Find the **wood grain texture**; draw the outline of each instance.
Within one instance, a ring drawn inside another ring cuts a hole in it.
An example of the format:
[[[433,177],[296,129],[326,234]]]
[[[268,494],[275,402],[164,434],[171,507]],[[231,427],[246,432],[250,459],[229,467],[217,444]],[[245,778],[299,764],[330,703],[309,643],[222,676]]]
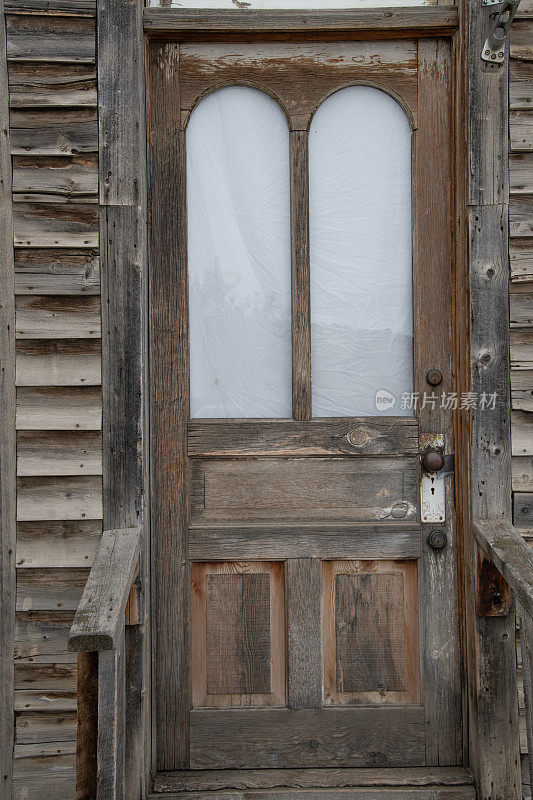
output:
[[[468,81],[469,151],[468,221],[471,307],[471,390],[478,393],[497,393],[499,401],[491,413],[477,409],[472,412],[471,441],[471,487],[472,515],[473,519],[510,518],[511,495],[508,306],[508,63],[497,70],[490,64],[480,65],[476,54],[482,48],[486,33],[476,2],[467,2],[469,20],[468,49],[470,54]],[[475,544],[469,536],[465,541],[467,614],[466,623],[468,669],[471,676],[469,695],[469,739],[472,765],[480,798],[496,797],[517,798],[521,797],[521,779],[519,766],[515,634],[513,611],[506,617],[477,617],[473,603],[477,557]]]
[[[260,796],[265,800],[390,800],[393,796],[394,800],[475,800],[475,789],[471,786],[455,787],[434,787],[430,789],[405,787],[396,790],[377,788],[361,788],[320,790],[274,790],[262,792]],[[259,795],[255,792],[230,791],[219,793],[204,792],[192,793],[182,793],[169,795],[169,800],[251,800]],[[150,800],[158,795],[150,795]]]
[[[78,432],[74,433],[57,431],[53,433],[41,432],[19,432],[17,439],[17,475],[21,476],[80,475],[100,475],[102,471],[101,462],[102,458],[101,437],[99,433],[89,432]]]
[[[44,15],[26,16],[11,15],[7,17],[7,56],[9,60],[92,63],[95,61],[95,37],[94,20],[71,16],[55,16],[43,14]]]
[[[97,109],[75,107],[67,109],[50,108],[24,109],[12,109],[10,114],[11,150],[13,154],[40,156],[74,156],[80,153],[95,153],[98,149]]]
[[[36,664],[65,663],[75,663],[76,656],[68,651],[67,646],[69,632],[73,617],[73,611],[56,610],[52,611],[36,611],[18,612],[16,616],[15,639],[15,663],[32,663]]]
[[[290,456],[389,455],[418,455],[418,423],[412,418],[360,418],[316,419],[311,421],[283,420],[270,421],[260,420],[230,420],[190,421],[188,425],[188,457]]]
[[[439,368],[443,377],[438,393],[454,391],[454,345],[450,321],[454,316],[454,300],[452,290],[453,239],[452,158],[451,53],[446,41],[419,41],[418,128],[414,141],[415,175],[415,326],[415,389],[422,395],[428,388],[426,377],[428,369]],[[446,531],[449,543],[439,553],[423,544],[419,568],[421,670],[423,676],[421,701],[425,709],[427,728],[427,764],[444,766],[462,763],[462,702],[459,642],[459,613],[457,591],[449,592],[449,586],[458,586],[456,518],[453,478],[446,478]],[[427,405],[419,411],[420,433],[443,433],[445,441],[445,452],[454,452],[455,446],[453,414],[448,410]],[[422,525],[422,541],[426,539],[430,526]],[[433,270],[429,279],[427,269],[431,263]],[[431,319],[431,334],[426,326]],[[449,647],[448,642],[456,642],[456,647]]]
[[[6,58],[6,33],[3,0],[0,0],[0,299],[0,362],[2,366],[0,373],[0,400],[2,408],[0,427],[0,528],[1,532],[0,577],[0,682],[2,689],[0,700],[0,799],[6,800],[10,799],[12,782],[13,712],[13,654],[15,606],[16,494],[15,388],[15,349],[14,290],[13,223],[11,203],[11,169],[9,126],[8,85]]]
[[[270,581],[268,573],[206,575],[206,693],[216,695],[243,694],[271,694],[270,667]]]
[[[149,123],[149,216],[151,291],[151,400],[152,516],[154,531],[155,587],[155,657],[161,668],[155,689],[156,723],[158,732],[156,764],[158,769],[188,768],[188,720],[190,705],[189,672],[189,609],[190,569],[187,562],[188,474],[186,425],[189,415],[189,367],[187,337],[188,327],[185,186],[185,140],[180,126],[179,48],[176,44],[151,44],[148,93]],[[166,441],[169,430],[174,432],[172,447],[168,447]],[[170,220],[168,208],[176,209]],[[177,178],[169,181],[169,174]]]
[[[104,530],[96,557],[92,567],[79,605],[73,623],[69,639],[69,649],[75,651],[100,651],[118,649],[124,628],[124,614],[134,574],[139,558],[141,542],[141,529],[136,527],[117,530]]]
[[[496,519],[474,520],[473,525],[474,534],[478,542],[483,549],[491,558],[496,566],[515,593],[521,605],[531,614],[533,613],[533,553],[530,547],[523,539],[518,530],[506,520]]]
[[[294,709],[317,708],[322,707],[322,641],[321,618],[322,594],[322,574],[321,563],[318,559],[304,558],[293,558],[286,561],[287,630],[288,707]]]
[[[324,701],[327,706],[370,705],[375,706],[417,704],[420,700],[420,675],[419,619],[416,563],[401,561],[339,561],[323,561]]]
[[[124,625],[122,624],[115,640],[115,649],[100,652],[98,656],[98,726],[97,749],[97,783],[96,800],[125,800],[125,759],[126,737],[126,718],[125,714],[126,698],[125,654]]]
[[[13,189],[15,202],[44,202],[48,200],[60,203],[75,202],[97,202],[98,180],[98,168],[96,154],[87,154],[83,156],[69,157],[15,156],[13,160]]]
[[[457,26],[457,10],[452,6],[435,7],[390,9],[359,9],[356,17],[340,10],[326,9],[316,12],[309,11],[261,10],[247,11],[233,10],[229,11],[219,10],[215,13],[192,9],[185,10],[149,8],[144,11],[144,25],[146,32],[152,35],[171,31],[182,39],[200,34],[213,33],[224,34],[242,32],[248,36],[256,34],[273,38],[282,34],[288,34],[292,40],[300,34],[307,40],[331,36],[336,39],[349,38],[359,38],[365,34],[380,34],[389,38],[393,30],[398,37],[412,34],[432,36],[452,34]]]
[[[18,478],[17,487],[17,519],[21,521],[95,519],[102,519],[102,496],[101,481],[98,477],[88,476],[64,477],[60,478],[49,476],[44,477],[24,477]]]
[[[62,249],[28,249],[18,248],[15,254],[15,295],[100,295],[100,267],[98,251]]]
[[[285,657],[286,645],[284,564],[278,562],[240,562],[194,564],[192,568],[192,707],[220,708],[258,706],[284,706],[286,699],[286,680]]]
[[[417,463],[413,460],[367,458],[359,460],[314,458],[310,459],[259,459],[252,461],[215,461],[193,460],[191,470],[191,518],[193,523],[266,521],[283,520],[290,522],[306,519],[311,522],[333,519],[340,521],[371,521],[401,518],[407,521],[417,517]]]
[[[33,297],[23,297],[17,298],[16,305],[16,338],[37,339],[49,339],[100,338],[101,332],[100,303],[97,297],[79,298],[53,298],[49,296]]]
[[[17,392],[17,401],[16,424],[18,430],[101,430],[101,392],[99,388],[91,387],[69,387],[34,387],[20,387]]]
[[[281,768],[296,764],[302,767],[319,766],[369,766],[374,763],[374,755],[379,752],[390,766],[421,766],[425,759],[425,751],[423,709],[417,707],[368,709],[363,707],[356,709],[264,709],[260,712],[244,709],[224,711],[195,710],[191,711],[191,765],[192,769],[211,768]]]
[[[11,61],[9,67],[10,106],[16,108],[47,106],[51,107],[97,107],[96,81],[96,70],[94,65],[84,64],[48,63],[31,61],[15,62]]]
[[[352,769],[299,769],[277,770],[198,770],[187,772],[160,773],[154,778],[153,792],[188,791],[211,791],[233,789],[252,789],[294,788],[303,789],[363,787],[440,786],[464,786],[473,784],[473,778],[469,770],[458,768],[374,768]]]
[[[533,753],[533,621],[530,613],[523,607],[519,603],[518,608],[518,613],[520,625],[520,638],[522,659],[523,675],[523,685],[525,709],[528,753]],[[530,786],[533,786],[533,759],[528,759]]]
[[[80,203],[59,207],[55,204],[39,203],[15,203],[13,209],[15,246],[30,247],[55,247],[93,248],[98,247],[98,214],[95,205]]]
[[[361,42],[312,43],[308,41],[303,44],[271,42],[259,44],[246,43],[186,44],[180,46],[181,107],[184,127],[194,106],[205,93],[226,83],[244,83],[261,89],[267,87],[268,93],[276,99],[286,114],[291,131],[304,131],[308,129],[313,113],[325,97],[343,85],[349,83],[369,83],[378,85],[398,98],[413,123],[417,116],[417,81],[416,42],[407,40],[375,41],[370,44]],[[379,62],[379,80],[376,76],[375,62]],[[353,16],[346,17],[353,23]],[[278,68],[283,61],[283,69]]]
[[[17,573],[17,594],[16,607],[17,611],[42,611],[65,610],[72,611],[76,609],[82,594],[88,573],[86,569],[19,569]]]
[[[290,134],[290,177],[291,241],[292,349],[292,396],[293,416],[295,420],[310,420],[312,415],[311,364],[311,336],[309,218],[309,152],[307,131],[292,130]]]
[[[102,531],[101,521],[97,520],[85,520],[68,521],[29,522],[18,522],[17,527],[17,542],[16,561],[17,567],[32,568],[51,568],[55,567],[76,568],[91,568],[98,548]]]
[[[96,652],[88,653],[82,652],[78,654],[77,667],[77,722],[76,745],[76,800],[92,800],[96,797],[97,783],[97,748],[98,726],[98,656]]]
[[[367,558],[372,559],[395,558],[419,558],[421,549],[420,525],[416,523],[387,522],[379,523],[343,523],[334,520],[322,524],[278,522],[267,525],[252,524],[242,525],[194,525],[189,528],[189,554],[192,561],[219,560],[259,559],[275,558],[280,560],[304,558]]]

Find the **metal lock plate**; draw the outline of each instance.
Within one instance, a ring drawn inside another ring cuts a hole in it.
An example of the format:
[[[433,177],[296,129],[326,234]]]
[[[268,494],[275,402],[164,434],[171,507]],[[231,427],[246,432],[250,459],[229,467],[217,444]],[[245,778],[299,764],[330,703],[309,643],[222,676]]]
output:
[[[441,523],[445,521],[445,486],[446,462],[445,467],[438,472],[421,471],[421,523]],[[422,457],[429,450],[444,452],[444,434],[421,434],[420,441],[420,448]]]

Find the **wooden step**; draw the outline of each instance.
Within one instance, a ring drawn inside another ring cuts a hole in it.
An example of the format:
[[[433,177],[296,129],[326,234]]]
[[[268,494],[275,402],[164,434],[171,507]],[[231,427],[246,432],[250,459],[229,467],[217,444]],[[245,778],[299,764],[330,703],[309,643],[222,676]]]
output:
[[[438,768],[324,769],[202,770],[158,773],[154,779],[152,800],[164,800],[160,795],[165,794],[165,800],[187,800],[252,800],[256,798],[264,800],[358,800],[431,800],[476,800],[472,774],[467,769],[451,767]]]
[[[164,795],[169,800],[324,800],[475,800],[476,794],[474,786],[464,786],[402,787],[366,787],[335,789],[304,789],[246,790],[242,791],[238,790],[206,792],[181,792]],[[162,794],[151,794],[149,800],[160,798]]]

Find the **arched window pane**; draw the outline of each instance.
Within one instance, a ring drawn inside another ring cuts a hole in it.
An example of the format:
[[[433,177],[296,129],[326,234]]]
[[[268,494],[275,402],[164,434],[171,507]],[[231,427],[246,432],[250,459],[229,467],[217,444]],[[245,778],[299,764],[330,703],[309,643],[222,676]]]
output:
[[[323,102],[313,118],[310,131],[310,223],[313,416],[412,414],[409,409],[400,407],[402,393],[411,393],[413,384],[412,365],[413,330],[412,314],[411,173],[411,128],[405,113],[395,100],[377,88],[354,86],[338,91]],[[384,392],[385,403],[376,402],[377,392]],[[393,395],[395,402],[387,401],[387,395]]]
[[[187,130],[187,182],[191,414],[195,418],[216,417],[291,417],[291,287],[289,137],[287,122],[280,108],[269,96],[251,88],[235,86],[221,89],[206,97],[193,112]]]

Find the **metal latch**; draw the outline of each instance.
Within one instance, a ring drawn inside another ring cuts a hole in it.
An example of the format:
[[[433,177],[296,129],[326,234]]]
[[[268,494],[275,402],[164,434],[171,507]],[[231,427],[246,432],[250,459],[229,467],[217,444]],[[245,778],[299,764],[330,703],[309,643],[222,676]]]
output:
[[[443,523],[445,519],[445,477],[452,474],[454,470],[454,454],[444,455],[444,434],[421,434],[420,440],[421,472],[421,522],[426,523]]]
[[[499,9],[492,17],[489,34],[486,40],[480,57],[487,62],[499,64],[503,63],[505,54],[506,39],[508,35],[510,26],[518,8],[520,0],[482,0],[482,6],[500,5]]]

